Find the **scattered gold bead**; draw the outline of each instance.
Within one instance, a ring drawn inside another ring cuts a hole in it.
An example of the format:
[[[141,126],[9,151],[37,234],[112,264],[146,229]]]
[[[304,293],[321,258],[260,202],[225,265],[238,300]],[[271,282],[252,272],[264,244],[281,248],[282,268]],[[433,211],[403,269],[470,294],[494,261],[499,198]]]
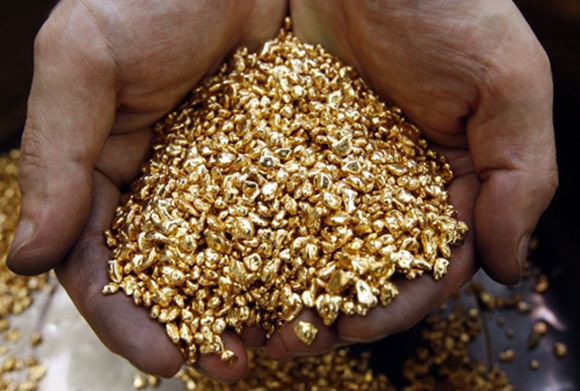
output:
[[[533,288],[534,292],[539,293],[543,293],[547,290],[549,286],[549,282],[547,276],[546,276],[542,274],[538,278]]]
[[[565,356],[566,356],[568,349],[566,344],[560,342],[556,342],[554,345],[554,353],[558,358],[562,358]]]
[[[147,387],[148,383],[146,377],[140,374],[134,374],[133,377],[133,388],[137,390],[145,389]]]
[[[42,335],[37,331],[33,332],[30,338],[30,342],[31,346],[36,346],[41,343],[42,339]]]
[[[507,349],[499,353],[499,357],[500,361],[508,363],[509,362],[513,362],[515,358],[515,351],[512,349]]]
[[[522,314],[529,313],[531,309],[531,305],[527,302],[523,300],[521,300],[517,302],[516,307],[517,311]]]
[[[536,334],[541,335],[545,335],[548,329],[547,325],[546,323],[542,321],[537,321],[539,322],[534,323],[533,328],[533,332]]]

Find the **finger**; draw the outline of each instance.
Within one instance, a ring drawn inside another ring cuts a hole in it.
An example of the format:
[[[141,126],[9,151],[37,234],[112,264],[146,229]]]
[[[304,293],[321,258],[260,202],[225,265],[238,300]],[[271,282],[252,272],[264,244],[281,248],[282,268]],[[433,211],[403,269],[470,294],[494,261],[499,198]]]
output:
[[[91,174],[113,121],[115,109],[115,74],[113,60],[107,57],[108,50],[105,42],[100,40],[90,19],[76,7],[72,10],[58,6],[38,35],[35,45],[35,68],[25,129],[22,139],[19,179],[22,193],[22,202],[20,220],[8,257],[8,265],[14,271],[23,274],[31,274],[43,272],[51,268],[65,256],[87,219],[91,201]],[[68,24],[70,20],[76,21],[74,30]]]
[[[482,83],[480,102],[476,111],[467,126],[467,133],[476,172],[483,182],[482,189],[475,208],[475,228],[477,232],[477,246],[482,259],[482,266],[490,276],[502,283],[511,284],[519,282],[527,253],[529,240],[541,215],[551,201],[558,183],[552,116],[552,86],[548,59],[531,31],[512,31],[507,35],[503,50],[515,52],[524,51],[516,57],[527,59],[528,63],[513,62],[492,64],[488,73]],[[515,40],[510,37],[526,36],[528,40]],[[522,22],[519,29],[528,28]],[[521,72],[523,66],[527,71]]]
[[[247,366],[247,353],[244,345],[240,337],[230,330],[228,330],[221,334],[226,349],[233,351],[236,356],[236,360],[233,365],[229,365],[223,362],[218,354],[199,355],[195,366],[198,371],[205,376],[222,383],[233,383],[241,379]]]
[[[465,235],[463,244],[459,247],[454,247],[447,274],[439,280],[434,280],[431,275],[425,275],[414,280],[408,280],[401,276],[393,280],[399,290],[399,294],[388,306],[376,306],[364,316],[340,316],[337,326],[338,335],[344,340],[354,342],[371,342],[395,334],[406,331],[417,323],[436,307],[441,304],[452,294],[468,282],[478,268],[475,260],[474,237],[475,231],[471,228]],[[457,219],[465,222],[469,228],[473,226],[472,210],[475,198],[479,190],[479,183],[476,177],[472,173],[457,178],[449,188],[450,201],[455,207],[458,213]],[[461,153],[456,156],[450,155],[456,161],[462,161]]]
[[[291,359],[295,357],[295,355],[287,351],[285,347],[284,342],[279,332],[275,332],[266,343],[263,349],[266,356],[272,360],[281,361],[286,361]]]
[[[258,326],[250,326],[252,327],[247,327],[242,330],[241,337],[246,347],[252,349],[263,347],[266,343],[267,337],[266,333],[264,329]]]
[[[115,185],[101,174],[96,172],[93,177],[94,185],[94,193],[92,209],[86,226],[77,243],[65,260],[56,267],[57,276],[77,308],[104,344],[112,351],[126,358],[144,372],[168,377],[176,373],[184,361],[183,357],[178,349],[167,336],[163,325],[150,318],[147,310],[134,304],[130,298],[120,293],[108,296],[102,295],[102,287],[110,281],[108,271],[109,249],[105,246],[104,231],[109,227],[119,200],[119,192]]]

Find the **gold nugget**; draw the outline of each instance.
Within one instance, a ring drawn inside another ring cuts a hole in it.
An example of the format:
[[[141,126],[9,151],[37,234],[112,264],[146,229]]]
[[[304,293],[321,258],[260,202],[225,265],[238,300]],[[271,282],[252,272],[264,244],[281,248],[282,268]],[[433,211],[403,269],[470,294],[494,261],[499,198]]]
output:
[[[301,341],[307,345],[311,345],[314,340],[315,340],[318,330],[314,324],[310,322],[301,321],[296,325],[294,326],[293,330],[296,335]]]
[[[185,104],[156,125],[152,157],[143,167],[141,177],[133,184],[131,194],[119,208],[106,238],[113,255],[110,262],[111,282],[103,290],[110,295],[120,289],[150,310],[151,316],[166,325],[167,333],[192,363],[198,354],[216,353],[232,362],[220,335],[227,327],[240,333],[245,326],[261,326],[270,336],[278,326],[295,318],[302,308],[314,308],[327,326],[333,323],[340,314],[364,315],[379,303],[386,306],[399,293],[390,278],[397,272],[411,279],[430,272],[438,280],[447,272],[451,246],[460,242],[467,226],[456,219],[445,187],[454,178],[447,161],[429,148],[417,128],[405,120],[400,110],[383,103],[353,70],[319,47],[303,43],[291,34],[288,25],[276,38],[266,43],[257,54],[240,48],[218,73],[202,82]]]

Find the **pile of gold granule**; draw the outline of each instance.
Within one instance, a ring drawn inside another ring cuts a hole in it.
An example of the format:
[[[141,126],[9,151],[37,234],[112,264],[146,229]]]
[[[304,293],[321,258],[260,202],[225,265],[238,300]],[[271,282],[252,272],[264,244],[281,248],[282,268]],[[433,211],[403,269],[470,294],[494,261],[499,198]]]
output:
[[[469,359],[468,346],[475,338],[481,334],[481,311],[477,308],[471,308],[467,310],[461,305],[457,305],[447,314],[432,313],[426,320],[426,326],[422,331],[422,342],[416,353],[416,357],[407,359],[402,370],[404,378],[411,384],[402,391],[470,390],[485,391],[515,391],[514,387],[510,384],[507,375],[495,365],[489,367],[483,362]]]
[[[475,339],[482,336],[482,312],[477,308],[466,308],[457,304],[449,311],[434,311],[427,319],[421,330],[422,337],[414,356],[407,358],[401,370],[405,385],[395,387],[384,374],[372,369],[370,352],[354,354],[347,349],[335,350],[316,357],[299,357],[283,362],[269,360],[261,351],[250,351],[247,370],[240,381],[232,385],[225,385],[205,377],[190,367],[184,367],[175,377],[184,383],[184,390],[242,391],[257,390],[336,390],[434,391],[441,390],[458,391],[462,390],[481,391],[514,391],[505,372],[499,369],[497,365],[471,359],[467,348]],[[158,388],[160,380],[150,376],[136,375],[133,380],[133,389]],[[473,294],[476,290],[469,288],[462,295]]]
[[[46,368],[31,355],[25,356],[27,352],[16,351],[15,345],[24,337],[19,329],[11,325],[11,318],[17,316],[30,307],[33,301],[33,294],[47,287],[47,276],[43,275],[32,277],[25,277],[14,274],[7,268],[5,261],[18,221],[20,206],[20,194],[17,179],[19,150],[13,150],[9,153],[0,155],[0,390],[32,391],[37,389],[39,381],[45,376]],[[39,342],[39,333],[33,333],[29,343],[33,346]]]
[[[216,75],[203,81],[184,105],[157,124],[152,158],[143,166],[141,178],[133,184],[131,193],[118,208],[106,241],[112,252],[110,264],[111,282],[103,288],[105,293],[115,293],[120,288],[138,304],[150,308],[150,316],[165,324],[168,335],[181,349],[188,361],[195,362],[198,353],[221,355],[224,362],[237,359],[225,348],[220,334],[227,328],[240,332],[244,327],[258,325],[270,335],[279,325],[296,317],[302,308],[314,308],[326,325],[331,325],[341,313],[364,315],[379,303],[386,305],[399,293],[390,278],[397,272],[411,279],[430,271],[437,280],[446,273],[452,245],[461,241],[467,225],[455,219],[445,187],[453,178],[447,161],[429,148],[416,127],[405,121],[398,109],[384,105],[350,66],[346,66],[318,46],[304,44],[285,29],[273,40],[266,42],[258,53],[252,54],[242,47]],[[301,336],[307,344],[314,333],[312,325]]]
[[[477,295],[479,308],[464,308],[457,306],[451,311],[431,314],[422,330],[422,340],[417,349],[415,357],[409,358],[402,369],[402,374],[409,385],[400,387],[401,391],[458,390],[490,391],[503,390],[513,390],[505,373],[496,367],[470,358],[468,347],[481,332],[482,312],[514,310],[523,315],[529,314],[533,307],[525,302],[519,293],[509,297],[495,296],[485,291],[478,283],[473,283],[460,295]],[[191,368],[184,367],[176,377],[183,382],[185,390],[354,390],[395,390],[384,374],[371,370],[370,354],[352,355],[345,348],[319,356],[313,357],[301,357],[285,362],[272,362],[259,352],[249,352],[248,369],[241,380],[234,385],[224,385],[204,377]],[[31,391],[39,389],[47,368],[34,357],[34,348],[41,338],[36,331],[29,338],[32,349],[17,350],[16,345],[27,336],[10,324],[31,305],[35,294],[52,287],[48,275],[32,277],[17,276],[8,270],[2,261],[0,270],[0,390],[15,391]],[[17,223],[20,199],[16,178],[19,152],[14,150],[0,156],[0,258],[4,260]],[[548,332],[548,324],[543,321],[535,321],[528,339],[528,349],[535,349],[540,341]],[[160,384],[160,378],[138,374],[133,378],[133,389],[157,388]],[[547,277],[534,269],[535,275],[528,268],[523,278],[537,278],[532,290],[541,295],[548,287]],[[559,358],[566,356],[567,346],[557,341],[554,345],[554,355]],[[541,371],[541,362],[536,359],[530,361],[530,370]],[[500,362],[511,349],[499,353]],[[517,362],[518,357],[511,354],[511,361]]]
[[[266,358],[260,351],[250,352],[248,370],[242,379],[233,385],[225,385],[204,377],[189,367],[185,367],[175,376],[184,382],[186,391],[198,390],[219,391],[252,390],[267,390],[278,391],[293,390],[297,391],[310,390],[318,390],[322,391],[337,390],[376,391],[397,391],[383,374],[375,374],[369,366],[369,353],[362,353],[360,357],[348,356],[348,349],[339,349],[317,357],[302,357],[284,362],[273,361]]]

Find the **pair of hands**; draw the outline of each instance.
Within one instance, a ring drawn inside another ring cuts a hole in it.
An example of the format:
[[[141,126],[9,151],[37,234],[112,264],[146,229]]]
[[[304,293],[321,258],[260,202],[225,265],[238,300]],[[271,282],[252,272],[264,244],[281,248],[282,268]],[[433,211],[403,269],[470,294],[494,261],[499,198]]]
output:
[[[183,363],[182,355],[166,336],[162,326],[148,317],[148,312],[123,295],[103,296],[100,291],[108,280],[108,253],[102,233],[109,227],[122,190],[138,175],[138,166],[147,156],[152,135],[151,125],[176,106],[203,77],[213,73],[233,50],[242,45],[254,48],[277,33],[288,11],[292,17],[294,33],[307,42],[318,43],[356,69],[385,100],[399,106],[422,130],[432,146],[447,156],[457,177],[448,191],[461,219],[471,228],[462,247],[456,248],[448,275],[438,282],[428,277],[397,282],[401,295],[387,307],[378,307],[363,318],[342,316],[334,326],[327,329],[313,312],[306,311],[267,341],[259,329],[246,329],[241,337],[227,331],[224,337],[227,347],[240,356],[236,366],[228,368],[215,356],[201,356],[196,366],[209,377],[228,382],[238,380],[247,364],[246,347],[263,346],[270,358],[283,359],[299,354],[313,354],[356,341],[370,341],[407,329],[471,278],[478,266],[476,252],[485,271],[501,283],[518,283],[530,236],[558,185],[552,118],[552,85],[548,58],[523,18],[510,0],[444,1],[419,2],[408,0],[375,1],[291,0],[200,1],[176,0],[171,2],[98,0],[62,0],[39,33],[35,47],[35,70],[22,146],[20,181],[22,196],[21,220],[7,261],[10,269],[23,274],[36,274],[55,268],[62,285],[104,344],[146,372],[171,377]],[[307,319],[317,324],[320,334],[310,347],[300,342],[292,331],[293,322]]]

